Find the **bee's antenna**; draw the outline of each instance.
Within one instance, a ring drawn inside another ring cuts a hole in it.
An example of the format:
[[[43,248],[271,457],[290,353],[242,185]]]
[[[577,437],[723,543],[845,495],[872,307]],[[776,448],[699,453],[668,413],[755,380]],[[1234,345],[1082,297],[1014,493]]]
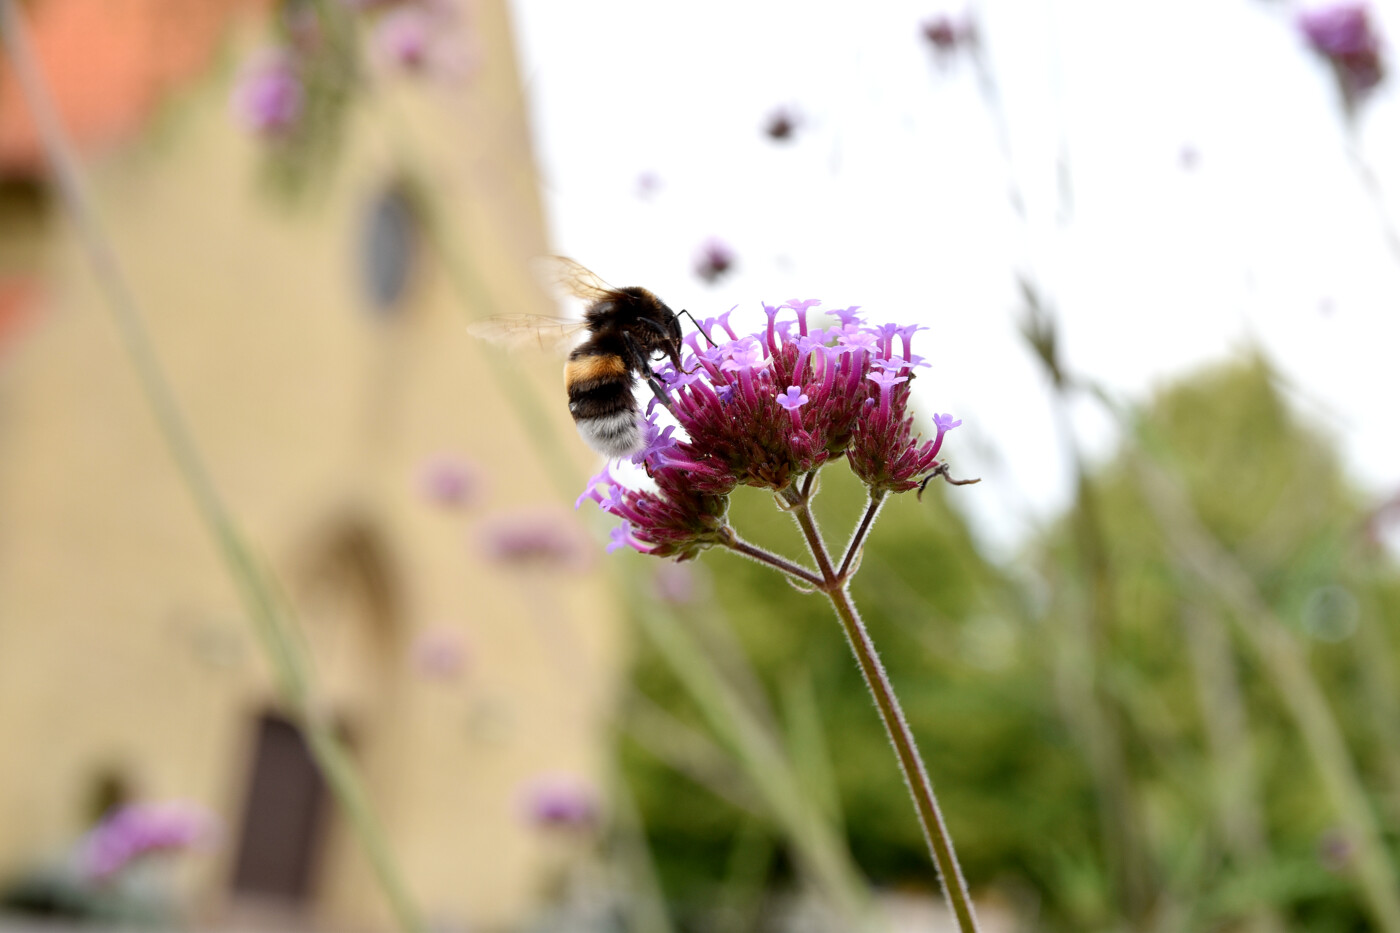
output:
[[[715,343],[709,335],[700,324],[688,310],[682,310],[678,316],[682,315],[688,317],[696,327],[699,333],[704,337],[711,347],[716,347]]]

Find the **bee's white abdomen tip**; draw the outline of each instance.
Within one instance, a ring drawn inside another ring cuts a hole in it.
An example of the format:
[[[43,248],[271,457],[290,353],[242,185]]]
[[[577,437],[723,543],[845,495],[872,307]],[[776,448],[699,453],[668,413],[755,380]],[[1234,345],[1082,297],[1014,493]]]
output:
[[[583,438],[593,449],[610,457],[630,456],[642,447],[641,434],[637,424],[637,413],[629,410],[605,416],[578,420],[577,426]]]

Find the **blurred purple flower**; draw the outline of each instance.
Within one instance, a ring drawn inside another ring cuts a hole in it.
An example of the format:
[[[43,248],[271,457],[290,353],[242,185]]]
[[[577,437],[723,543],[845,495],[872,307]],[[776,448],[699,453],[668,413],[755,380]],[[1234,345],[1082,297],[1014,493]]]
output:
[[[458,630],[441,625],[421,632],[413,640],[410,652],[412,668],[426,679],[453,680],[460,676],[466,668],[468,655],[465,638]]]
[[[423,497],[431,503],[446,507],[461,507],[473,504],[479,499],[481,488],[481,470],[476,464],[464,458],[451,455],[440,455],[426,462],[419,471],[418,486]]]
[[[304,111],[305,93],[297,65],[293,57],[285,49],[270,48],[254,53],[243,66],[232,94],[232,105],[235,116],[249,132],[272,139],[285,137],[295,130]]]
[[[956,17],[946,14],[939,14],[926,19],[920,27],[924,39],[939,56],[950,55],[962,47],[972,44],[976,39],[976,32],[974,22],[968,16]]]
[[[409,4],[390,10],[379,18],[374,27],[372,41],[375,49],[387,61],[407,71],[418,71],[427,65],[433,41],[437,38],[438,26],[437,18],[428,10],[420,6]]]
[[[523,509],[512,513],[495,516],[483,525],[479,533],[483,554],[490,561],[512,566],[581,571],[590,565],[592,551],[582,530],[571,515],[553,508]]]
[[[764,129],[765,134],[774,141],[787,141],[792,138],[800,122],[799,117],[790,107],[780,107],[772,112],[767,119]]]
[[[694,270],[697,276],[709,284],[713,284],[726,274],[734,265],[736,258],[732,249],[721,240],[712,237],[702,245],[695,259]]]
[[[156,803],[137,803],[121,806],[104,817],[86,836],[80,846],[80,863],[83,874],[96,881],[109,880],[135,861],[154,854],[183,852],[194,847],[213,843],[219,832],[219,822],[212,812],[196,804],[183,801],[168,801]]]
[[[1368,91],[1380,84],[1384,77],[1384,66],[1381,56],[1381,43],[1372,21],[1368,5],[1363,2],[1340,2],[1303,10],[1297,17],[1297,27],[1312,49],[1326,59],[1332,67],[1349,107]]]
[[[372,28],[371,45],[377,58],[387,66],[412,74],[448,79],[460,79],[468,76],[478,63],[479,53],[476,37],[462,4],[453,0],[401,0],[376,17]]]
[[[601,819],[601,803],[599,794],[591,783],[575,775],[559,773],[538,776],[525,785],[521,797],[523,816],[528,825],[545,830],[585,831],[596,828]]]
[[[691,569],[691,565],[667,562],[662,564],[655,574],[654,583],[656,594],[662,601],[673,604],[686,604],[695,601],[699,589],[696,572]]]
[[[643,171],[636,178],[636,195],[643,200],[650,200],[659,192],[661,185],[660,175],[652,171]]]
[[[1318,859],[1326,870],[1339,874],[1345,873],[1352,867],[1356,853],[1356,847],[1354,843],[1342,829],[1332,828],[1322,833],[1317,842],[1317,851]]]

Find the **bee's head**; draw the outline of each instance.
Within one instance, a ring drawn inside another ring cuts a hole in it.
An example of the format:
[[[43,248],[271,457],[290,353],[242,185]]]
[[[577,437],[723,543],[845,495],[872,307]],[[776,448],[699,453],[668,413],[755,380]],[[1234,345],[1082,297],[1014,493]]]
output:
[[[677,369],[681,369],[680,354],[682,343],[682,333],[677,315],[662,301],[643,289],[637,289],[639,299],[637,321],[642,326],[638,329],[645,335],[644,347],[648,352],[662,352]]]

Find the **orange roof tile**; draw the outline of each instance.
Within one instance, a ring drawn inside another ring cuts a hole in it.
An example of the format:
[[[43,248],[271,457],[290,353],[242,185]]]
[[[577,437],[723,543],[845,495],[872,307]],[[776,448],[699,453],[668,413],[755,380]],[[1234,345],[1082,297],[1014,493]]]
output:
[[[241,13],[265,10],[271,0],[34,0],[23,5],[38,58],[63,120],[73,138],[84,148],[109,144],[136,132],[168,89],[197,74],[209,62],[230,20]],[[0,175],[32,177],[41,173],[43,161],[32,121],[11,68],[0,59]]]

